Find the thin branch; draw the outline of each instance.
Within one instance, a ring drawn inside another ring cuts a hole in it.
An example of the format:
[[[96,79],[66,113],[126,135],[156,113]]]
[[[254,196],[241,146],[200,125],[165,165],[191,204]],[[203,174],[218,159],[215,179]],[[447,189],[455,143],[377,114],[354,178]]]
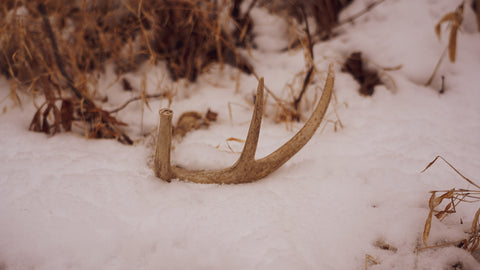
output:
[[[77,98],[85,100],[87,105],[94,105],[94,103],[88,98],[81,94],[79,90],[75,86],[73,81],[65,70],[63,62],[59,52],[58,46],[49,20],[47,11],[44,3],[40,3],[38,6],[38,9],[42,16],[47,34],[50,40],[54,55],[57,66],[59,70],[62,75],[67,81],[68,85]]]
[[[116,113],[126,107],[132,102],[140,100],[154,98],[162,98],[166,96],[167,95],[163,93],[161,94],[147,95],[143,97],[139,96],[132,98],[126,101],[124,104],[117,108],[112,110],[108,111],[109,114]]]
[[[338,23],[337,27],[342,25],[345,24],[353,22],[355,20],[365,14],[369,12],[377,6],[386,1],[387,0],[379,0],[368,5],[366,8],[355,14]]]
[[[442,62],[447,51],[448,47],[446,47],[442,53],[431,75],[428,80],[425,84],[425,86],[429,87],[435,77],[436,73],[437,73],[438,69]]]
[[[310,56],[311,66],[308,71],[303,83],[303,85],[298,97],[294,100],[293,104],[296,111],[298,111],[299,107],[299,104],[309,84],[310,84],[312,75],[315,68],[315,66],[313,62],[314,61],[313,44],[309,28],[309,24],[307,18],[305,10],[303,6],[301,6],[300,9],[304,18],[305,24],[306,22],[306,27],[307,43]],[[297,121],[301,119],[297,116]]]
[[[476,184],[472,181],[459,172],[458,170],[445,159],[441,156],[436,156],[434,160],[427,165],[421,172],[422,173],[424,172],[431,166],[440,158],[441,159],[449,166],[459,175],[465,180],[477,188],[480,189],[480,186]]]

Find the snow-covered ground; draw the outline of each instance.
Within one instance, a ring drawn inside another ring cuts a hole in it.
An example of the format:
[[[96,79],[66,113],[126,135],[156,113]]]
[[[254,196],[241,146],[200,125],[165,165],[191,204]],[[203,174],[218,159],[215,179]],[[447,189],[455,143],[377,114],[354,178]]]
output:
[[[465,7],[465,19],[458,37],[456,64],[445,58],[431,87],[423,87],[447,44],[448,30],[443,28],[443,39],[439,42],[433,28],[445,13],[452,11],[461,1],[445,0],[388,0],[343,29],[337,37],[314,47],[315,61],[319,71],[305,98],[303,116],[308,118],[315,98],[320,93],[329,61],[335,63],[336,76],[335,89],[336,101],[332,102],[323,124],[309,143],[295,156],[275,173],[255,183],[239,185],[202,185],[176,181],[166,183],[156,178],[151,168],[153,151],[152,136],[141,136],[155,130],[158,119],[158,109],[168,105],[167,100],[151,101],[142,114],[141,103],[132,104],[117,115],[129,124],[128,132],[138,140],[135,146],[126,146],[111,140],[89,140],[72,132],[51,136],[27,131],[35,110],[29,97],[23,97],[23,107],[15,106],[7,99],[0,104],[6,111],[0,117],[0,269],[360,269],[364,269],[366,255],[373,256],[380,264],[369,264],[369,269],[453,269],[453,265],[460,263],[464,269],[480,269],[480,264],[467,252],[455,247],[428,249],[416,252],[416,247],[423,247],[421,237],[428,212],[429,191],[456,188],[472,188],[444,163],[438,162],[425,173],[419,173],[436,155],[441,155],[472,180],[480,180],[480,36],[471,7]],[[189,168],[218,168],[230,166],[239,156],[226,146],[229,137],[244,139],[253,108],[249,103],[256,88],[254,76],[240,75],[238,91],[236,87],[237,71],[227,67],[221,72],[214,67],[194,84],[174,83],[164,78],[164,68],[145,66],[145,70],[126,76],[137,89],[145,78],[150,93],[169,88],[177,90],[171,107],[175,113],[174,121],[185,111],[195,110],[204,113],[208,108],[219,113],[218,120],[207,129],[195,131],[174,144],[173,161]],[[297,73],[305,70],[304,50],[282,52],[268,43],[287,44],[285,24],[261,10],[252,10],[257,26],[259,48],[251,52],[257,74],[265,77],[265,84],[280,97],[292,100],[287,84],[292,83]],[[340,71],[341,64],[352,51],[360,51],[371,66],[389,67],[402,65],[401,69],[387,72],[386,86],[378,86],[373,97],[361,97],[356,90],[359,86],[350,75]],[[257,158],[267,154],[286,142],[303,124],[275,123],[276,104],[270,97],[261,131]],[[429,243],[435,244],[464,239],[478,204],[460,204],[456,213],[442,223],[434,220]],[[124,92],[114,76],[106,75],[98,85],[103,94],[109,96],[109,107],[116,107],[139,92]],[[361,10],[372,1],[357,0],[340,15],[344,19]],[[9,95],[9,83],[2,79],[0,87],[1,98]],[[396,250],[384,250],[374,245],[378,240],[393,246]],[[440,74],[445,76],[445,94],[438,94],[441,85]],[[232,150],[241,151],[241,143],[229,141]]]

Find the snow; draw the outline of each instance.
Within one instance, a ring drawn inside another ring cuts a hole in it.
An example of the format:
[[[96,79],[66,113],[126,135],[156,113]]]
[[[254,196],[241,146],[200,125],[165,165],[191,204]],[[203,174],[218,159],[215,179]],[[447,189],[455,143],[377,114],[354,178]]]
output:
[[[380,264],[370,264],[368,269],[450,269],[459,262],[467,269],[480,269],[480,264],[467,252],[455,247],[428,249],[416,252],[416,247],[423,247],[421,237],[428,212],[429,191],[455,188],[472,188],[444,163],[437,163],[424,173],[419,172],[437,155],[442,155],[466,176],[479,183],[480,169],[480,77],[480,33],[475,30],[474,14],[466,7],[465,20],[458,38],[457,63],[451,63],[445,58],[431,87],[423,86],[447,44],[445,28],[441,42],[434,35],[434,26],[443,15],[455,9],[460,1],[443,0],[429,1],[390,0],[385,2],[342,30],[340,36],[314,46],[315,59],[319,72],[305,97],[303,117],[307,118],[323,84],[328,62],[334,62],[336,71],[335,92],[337,102],[332,102],[320,130],[301,151],[275,173],[255,183],[239,185],[202,185],[176,181],[166,183],[156,178],[151,168],[153,151],[152,136],[142,137],[155,131],[159,108],[168,106],[168,100],[149,101],[150,110],[135,102],[117,115],[129,124],[128,130],[138,142],[133,146],[125,146],[110,140],[89,140],[73,133],[62,133],[52,137],[27,131],[35,110],[30,97],[23,97],[23,106],[14,106],[8,98],[0,104],[8,110],[0,116],[0,269],[364,269],[366,254],[374,257]],[[174,142],[173,161],[189,168],[221,168],[230,166],[238,157],[242,144],[229,141],[233,154],[227,146],[227,138],[245,138],[252,110],[251,101],[257,84],[253,76],[239,75],[240,88],[236,89],[237,71],[226,66],[222,71],[214,67],[194,84],[184,82],[174,83],[164,77],[165,69],[160,65],[127,75],[138,92],[125,92],[110,72],[99,82],[99,91],[112,98],[106,106],[114,108],[138,93],[143,79],[150,93],[167,88],[177,91],[171,107],[175,113],[174,122],[185,111],[196,110],[204,114],[208,108],[219,113],[219,119],[207,129],[192,132],[182,140]],[[282,98],[293,97],[287,85],[304,67],[304,51],[280,52],[278,47],[267,43],[281,38],[274,27],[286,27],[279,19],[268,17],[255,19],[268,25],[259,26],[261,49],[252,51],[252,61],[268,87]],[[369,64],[384,67],[402,66],[400,70],[386,72],[395,82],[377,87],[373,97],[362,97],[357,92],[358,85],[351,76],[340,71],[341,63],[352,51],[361,51]],[[288,124],[275,122],[276,105],[270,97],[267,104],[267,116],[262,124],[257,158],[273,151],[294,135],[303,123]],[[463,239],[479,204],[462,204],[454,216],[442,223],[434,220],[429,244]],[[346,18],[364,8],[370,1],[355,0],[340,16]],[[381,241],[397,248],[397,252],[376,248],[375,241]],[[2,80],[0,86],[2,98],[9,93],[9,83]],[[445,94],[439,94],[441,74],[445,76]],[[343,128],[334,129],[333,121],[342,121]],[[252,13],[264,16],[260,9]]]

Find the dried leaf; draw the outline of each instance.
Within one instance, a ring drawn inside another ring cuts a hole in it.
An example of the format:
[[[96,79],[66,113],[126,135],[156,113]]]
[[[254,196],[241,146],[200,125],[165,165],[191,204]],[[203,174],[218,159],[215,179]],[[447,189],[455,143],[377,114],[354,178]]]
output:
[[[395,252],[397,252],[398,249],[397,248],[382,241],[376,241],[374,245],[375,247],[385,250],[389,250]]]
[[[472,1],[472,7],[474,10],[476,14],[476,18],[478,27],[478,31],[480,32],[480,0],[476,0]]]
[[[43,113],[42,132],[46,133],[47,134],[53,135],[60,131],[61,115],[60,110],[53,103],[49,103],[45,111]],[[48,119],[49,118],[51,111],[53,114],[53,124],[49,124]],[[53,132],[52,130],[53,127]]]
[[[42,110],[38,109],[33,118],[30,124],[29,129],[31,131],[37,132],[41,132],[42,131],[41,116],[41,111]]]
[[[480,209],[478,209],[477,212],[476,212],[473,220],[471,229],[472,237],[470,240],[471,244],[470,248],[467,250],[472,253],[477,250],[480,243],[480,234],[478,226],[480,213]]]
[[[67,100],[63,100],[61,108],[61,122],[62,126],[65,131],[71,131],[72,124],[74,117],[74,111],[73,104],[71,101]]]
[[[130,83],[129,80],[125,79],[127,78],[122,78],[121,82],[123,89],[123,90],[128,91],[132,91],[133,89],[133,88]]]
[[[214,112],[209,109],[208,110],[205,116],[206,121],[211,122],[215,122],[217,119],[218,113],[216,112]]]
[[[61,121],[61,113],[59,109],[53,104],[54,122],[54,130],[52,134],[53,135],[60,131]]]
[[[364,66],[361,52],[354,52],[348,57],[342,67],[342,71],[349,72],[360,85],[359,91],[361,95],[368,96],[372,96],[374,92],[374,88],[376,85],[383,84],[377,72],[375,71],[364,69]]]
[[[45,134],[50,134],[50,126],[48,122],[48,118],[49,114],[52,109],[52,105],[50,104],[49,103],[46,109],[43,114],[42,128],[42,132],[47,133]]]
[[[456,51],[457,37],[458,27],[457,27],[454,25],[451,30],[450,33],[449,43],[448,46],[449,54],[449,58],[452,63],[454,63],[456,59]]]
[[[439,21],[435,27],[435,31],[438,38],[441,39],[441,25],[446,22],[449,22],[451,25],[449,40],[448,48],[449,52],[449,58],[452,63],[455,62],[456,55],[456,51],[457,33],[461,24],[463,20],[463,15],[464,3],[462,2],[456,9],[454,12],[450,12],[443,16],[441,20]]]
[[[431,228],[432,217],[433,215],[433,210],[431,209],[427,218],[427,219],[425,223],[424,230],[422,237],[423,242],[425,246],[428,246],[427,242]]]
[[[445,159],[441,156],[436,156],[433,161],[428,164],[421,172],[422,173],[424,172],[440,158],[441,159],[448,165],[459,175],[465,180],[477,188],[480,189],[480,187],[471,180],[466,177],[462,174],[452,165]]]
[[[368,254],[366,254],[365,257],[365,269],[369,269],[368,268],[369,263],[371,263],[375,265],[376,265],[380,264],[378,260],[377,260],[372,256]]]
[[[225,140],[228,142],[233,141],[235,142],[244,143],[245,143],[245,140],[232,137],[229,138]]]
[[[190,131],[198,129],[202,127],[206,127],[208,126],[208,122],[206,122],[201,114],[195,111],[190,111],[182,114],[179,119],[176,126],[175,126],[173,134],[176,136],[184,137]]]
[[[439,21],[435,27],[435,32],[439,40],[441,40],[441,25],[446,22],[451,22],[455,20],[456,16],[455,12],[450,12],[443,16],[441,20]]]
[[[245,143],[245,140],[240,139],[232,137],[231,137],[227,139],[226,140],[226,144],[229,149],[231,153],[240,153],[242,152],[235,151],[231,146],[229,142],[234,141],[232,142]]]
[[[427,239],[428,239],[431,228],[431,224],[433,215],[433,213],[438,205],[440,205],[443,200],[443,199],[450,198],[452,197],[454,190],[453,188],[439,197],[436,197],[436,192],[432,192],[432,194],[429,200],[429,207],[430,211],[426,221],[425,223],[423,235],[423,242],[425,246],[429,246],[427,244]]]

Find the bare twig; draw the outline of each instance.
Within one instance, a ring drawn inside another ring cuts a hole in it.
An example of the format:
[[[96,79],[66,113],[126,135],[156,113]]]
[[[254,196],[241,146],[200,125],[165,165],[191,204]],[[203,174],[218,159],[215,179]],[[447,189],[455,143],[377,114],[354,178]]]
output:
[[[54,55],[57,66],[59,70],[62,75],[66,80],[69,87],[77,98],[84,101],[87,105],[94,105],[93,101],[81,94],[81,93],[75,86],[73,81],[68,74],[64,68],[64,64],[60,55],[57,43],[51,25],[49,21],[48,14],[44,3],[40,3],[38,6],[38,9],[42,16],[47,34],[50,40]]]
[[[166,96],[163,92],[162,94],[157,94],[141,96],[134,97],[128,100],[122,105],[115,109],[108,111],[108,113],[113,114],[111,113],[116,113],[121,110],[128,106],[130,103],[135,101],[147,99],[156,98],[162,98]]]
[[[448,47],[446,48],[445,48],[440,57],[431,75],[428,80],[425,84],[425,86],[429,86],[432,83],[433,79],[434,79],[439,67],[440,66],[447,51]]]
[[[337,26],[337,27],[342,25],[345,24],[353,22],[355,20],[363,15],[367,13],[377,6],[386,1],[387,0],[380,0],[370,4],[364,9],[357,13],[339,22],[339,23]]]
[[[304,80],[303,85],[298,97],[294,100],[293,104],[296,111],[298,111],[299,107],[299,104],[307,88],[311,81],[311,78],[315,68],[315,66],[313,62],[314,61],[313,44],[310,33],[308,20],[307,20],[305,11],[303,6],[300,7],[300,8],[306,24],[306,32],[307,42],[310,58],[309,60],[311,61],[310,67]],[[300,121],[300,116],[299,118],[297,114],[297,121]]]

